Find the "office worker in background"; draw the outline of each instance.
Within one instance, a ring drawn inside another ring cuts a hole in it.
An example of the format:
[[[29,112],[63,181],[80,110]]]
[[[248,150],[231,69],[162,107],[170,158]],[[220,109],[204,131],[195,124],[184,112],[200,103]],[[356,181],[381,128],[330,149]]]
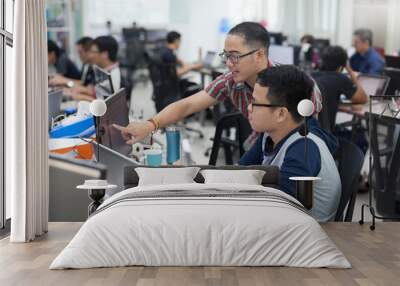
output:
[[[358,29],[353,34],[353,45],[356,51],[356,52],[350,59],[350,66],[354,71],[366,74],[373,74],[378,75],[383,72],[384,64],[384,60],[372,46],[372,42],[373,36],[372,31],[367,29]]]
[[[110,73],[111,77],[112,84],[115,92],[122,87],[126,87],[127,85],[126,81],[122,76],[117,59],[118,49],[119,47],[117,41],[111,36],[101,36],[94,39],[91,45],[90,50],[90,62],[95,65]],[[70,95],[73,99],[78,100],[86,100],[90,101],[96,98],[94,84],[89,84],[87,87],[79,86],[64,91],[65,95]]]
[[[57,44],[53,40],[48,40],[48,69],[50,77],[56,75],[54,74],[59,74],[65,77],[72,79],[76,79],[76,80],[80,79],[80,74],[78,69],[75,64],[71,61],[63,50],[59,48]]]
[[[244,165],[272,165],[280,167],[280,189],[292,196],[296,197],[296,183],[288,179],[293,176],[316,176],[322,179],[314,182],[314,204],[311,214],[319,221],[329,221],[334,219],[341,195],[341,184],[338,171],[331,153],[336,146],[336,141],[334,137],[325,132],[315,125],[311,125],[306,140],[302,134],[303,117],[297,112],[297,104],[304,99],[311,99],[314,83],[309,76],[294,66],[283,65],[269,68],[260,72],[254,88],[252,100],[248,107],[250,123],[255,131],[262,133],[249,151],[240,159],[239,164]],[[307,144],[307,152],[305,152],[305,144]]]
[[[163,62],[169,64],[173,64],[177,65],[177,73],[178,77],[182,76],[190,71],[201,68],[203,64],[191,64],[185,63],[177,57],[176,52],[179,48],[181,44],[181,36],[177,31],[172,31],[167,34],[166,41],[166,45],[160,48],[160,57]]]
[[[90,52],[91,46],[93,42],[93,39],[89,37],[83,37],[76,42],[76,47],[80,60],[82,64],[81,72],[80,73],[81,75],[79,80],[66,77],[62,75],[57,74],[49,80],[49,85],[54,86],[63,86],[71,88],[78,85],[88,86],[90,84],[94,84],[94,74],[93,69],[91,63],[91,56]]]
[[[260,24],[253,22],[244,22],[237,25],[230,30],[225,40],[224,50],[220,55],[230,70],[217,78],[212,82],[203,90],[195,94],[180,100],[169,105],[151,119],[145,122],[134,122],[125,127],[113,125],[122,132],[122,134],[129,144],[142,140],[153,131],[177,122],[194,113],[198,112],[225,100],[226,98],[230,98],[236,108],[246,116],[248,116],[247,107],[251,100],[252,96],[253,88],[255,84],[258,72],[271,66],[268,59],[269,37],[268,31]],[[318,88],[316,87],[313,98],[319,112],[321,105],[321,100]]]
[[[328,122],[322,125],[328,124],[328,128],[332,131],[334,130],[336,116],[340,100],[340,96],[343,95],[353,103],[358,104],[363,104],[367,102],[367,97],[363,89],[359,83],[356,74],[347,63],[348,59],[346,51],[341,46],[332,46],[325,48],[322,54],[321,70],[312,73],[312,76],[320,88],[324,104],[324,106],[320,114],[320,118],[326,111]],[[347,70],[348,76],[342,73],[343,70]]]

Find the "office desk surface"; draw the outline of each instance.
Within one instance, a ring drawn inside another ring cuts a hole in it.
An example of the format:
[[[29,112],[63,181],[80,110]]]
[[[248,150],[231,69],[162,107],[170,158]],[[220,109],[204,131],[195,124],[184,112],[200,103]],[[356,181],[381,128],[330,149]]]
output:
[[[327,223],[322,225],[331,238],[343,252],[352,264],[353,268],[348,270],[338,269],[312,269],[281,267],[132,267],[91,269],[83,270],[48,270],[49,265],[59,252],[63,249],[80,227],[82,223],[49,223],[49,233],[29,244],[10,244],[8,238],[0,240],[0,285],[147,285],[283,285],[399,285],[400,261],[400,223],[392,222],[378,223],[375,231],[369,231],[369,225],[360,226],[356,223]]]
[[[367,104],[340,104],[338,110],[338,111],[346,113],[357,116],[358,117],[363,118],[365,117],[365,113],[369,112],[369,103],[365,103]],[[383,115],[386,116],[390,117],[394,117],[395,113],[394,108],[400,108],[398,107],[393,107],[394,103],[386,101],[373,101],[372,104],[371,109],[372,107],[372,113],[374,113],[381,114],[383,111]],[[400,118],[400,112],[397,116],[397,118]],[[390,109],[389,107],[388,103],[389,105],[390,103]]]

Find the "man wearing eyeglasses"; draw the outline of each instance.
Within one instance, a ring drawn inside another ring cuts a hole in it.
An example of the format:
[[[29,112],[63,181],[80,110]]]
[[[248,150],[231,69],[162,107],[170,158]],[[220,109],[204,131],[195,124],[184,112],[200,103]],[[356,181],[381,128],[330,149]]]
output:
[[[254,89],[251,102],[248,106],[249,118],[253,130],[262,133],[252,147],[240,160],[239,165],[272,165],[280,167],[280,189],[294,197],[296,193],[296,186],[294,181],[289,180],[290,177],[318,177],[322,179],[314,182],[314,202],[312,214],[318,221],[328,221],[334,219],[340,198],[341,190],[341,183],[337,168],[331,153],[336,147],[336,139],[315,124],[308,124],[309,129],[304,129],[303,119],[297,110],[298,103],[304,99],[311,99],[314,83],[305,73],[293,66],[283,65],[265,69],[259,73]],[[306,140],[304,136],[304,130],[308,130]]]
[[[258,23],[250,22],[244,22],[237,25],[230,30],[225,40],[224,50],[220,55],[230,71],[215,79],[207,88],[193,95],[173,103],[169,105],[151,119],[146,122],[134,122],[125,127],[114,125],[114,127],[120,130],[123,136],[127,140],[127,144],[131,144],[143,140],[147,135],[156,130],[177,122],[192,114],[203,110],[220,102],[223,102],[228,96],[232,101],[234,106],[246,116],[248,115],[247,106],[251,100],[253,88],[257,77],[257,73],[271,66],[268,60],[269,35],[267,30]],[[315,89],[314,99],[318,112],[321,107],[321,97],[318,88]]]

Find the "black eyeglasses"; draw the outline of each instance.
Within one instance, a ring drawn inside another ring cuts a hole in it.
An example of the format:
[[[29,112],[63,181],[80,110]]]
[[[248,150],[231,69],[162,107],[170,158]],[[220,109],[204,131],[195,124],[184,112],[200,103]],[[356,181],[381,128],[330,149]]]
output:
[[[284,107],[283,105],[267,104],[253,103],[249,103],[253,106],[265,107],[269,107],[272,108],[277,107]]]
[[[242,58],[252,54],[258,51],[260,49],[256,49],[242,55],[227,53],[228,52],[223,52],[218,55],[220,56],[222,61],[225,63],[229,60],[231,63],[235,65],[238,64],[239,60]]]

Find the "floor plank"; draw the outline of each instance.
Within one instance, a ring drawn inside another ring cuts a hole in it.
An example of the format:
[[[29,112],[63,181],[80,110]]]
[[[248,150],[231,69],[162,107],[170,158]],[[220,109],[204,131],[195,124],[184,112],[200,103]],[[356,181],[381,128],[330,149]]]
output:
[[[51,271],[47,269],[55,257],[67,244],[80,227],[82,223],[50,223],[49,233],[29,244],[11,243],[6,239],[0,240],[0,285],[4,286],[9,285],[103,285],[169,286],[190,285],[206,286],[211,285],[234,285],[243,286],[254,285],[258,286],[271,285],[303,285],[307,286],[322,285],[399,285],[397,278],[400,268],[400,223],[394,222],[378,223],[375,231],[370,231],[367,225],[361,226],[355,223],[333,223],[323,224],[323,227],[330,237],[343,252],[352,264],[353,268],[348,270],[338,269],[314,269],[279,267],[132,267],[107,268],[78,270],[63,270]]]

